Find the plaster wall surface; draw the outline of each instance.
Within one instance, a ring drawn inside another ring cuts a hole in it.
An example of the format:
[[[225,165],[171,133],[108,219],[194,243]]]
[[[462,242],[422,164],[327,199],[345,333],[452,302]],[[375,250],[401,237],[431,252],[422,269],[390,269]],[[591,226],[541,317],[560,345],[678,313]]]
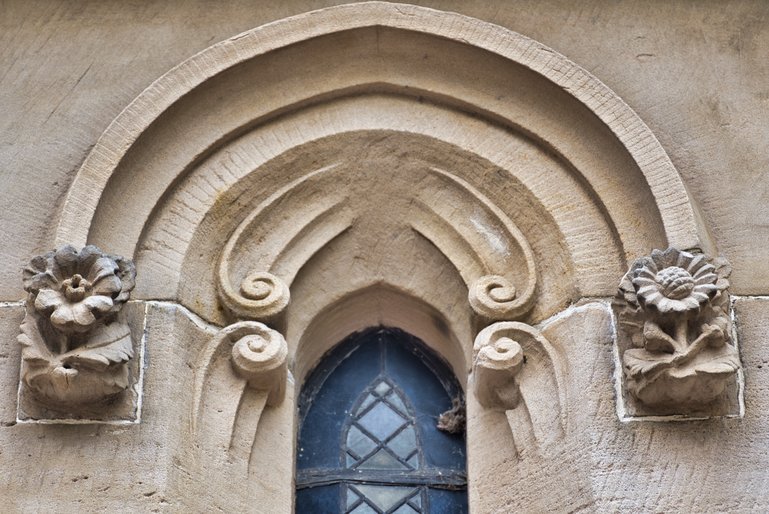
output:
[[[598,77],[635,110],[660,141],[678,171],[718,251],[733,267],[731,278],[745,379],[745,417],[676,423],[622,423],[617,419],[612,378],[614,372],[607,323],[595,309],[576,314],[593,320],[582,328],[592,344],[579,358],[574,381],[589,397],[577,424],[583,435],[569,443],[577,456],[575,469],[519,466],[516,476],[502,452],[480,467],[471,460],[470,472],[478,468],[489,477],[470,495],[476,512],[503,512],[520,505],[569,511],[764,512],[769,510],[769,413],[769,299],[769,151],[769,4],[758,1],[713,2],[553,1],[482,2],[445,0],[415,4],[459,13],[509,28],[557,50]],[[129,508],[135,511],[203,509],[179,491],[195,490],[197,472],[187,467],[182,449],[191,442],[176,424],[184,409],[166,400],[184,394],[185,374],[191,358],[164,359],[167,352],[184,352],[162,333],[169,325],[193,339],[207,333],[173,308],[157,308],[151,318],[159,336],[147,360],[146,393],[142,424],[135,426],[36,426],[15,423],[20,352],[15,338],[24,312],[20,270],[31,257],[52,249],[55,223],[74,175],[102,132],[127,104],[164,72],[207,47],[256,26],[341,2],[288,1],[282,2],[118,2],[109,0],[74,4],[40,1],[0,1],[0,344],[0,469],[8,470],[0,481],[0,494],[11,512],[103,511]],[[268,491],[259,500],[251,492],[217,507],[244,510],[265,499],[280,508],[254,507],[259,512],[288,511],[290,467],[266,450],[260,467],[279,477],[276,483],[253,471],[259,490]],[[551,497],[547,475],[568,472],[576,478],[567,495]],[[264,415],[264,428],[280,431],[291,417],[290,405]],[[496,443],[491,434],[474,442],[477,454]],[[294,434],[282,434],[283,451]]]

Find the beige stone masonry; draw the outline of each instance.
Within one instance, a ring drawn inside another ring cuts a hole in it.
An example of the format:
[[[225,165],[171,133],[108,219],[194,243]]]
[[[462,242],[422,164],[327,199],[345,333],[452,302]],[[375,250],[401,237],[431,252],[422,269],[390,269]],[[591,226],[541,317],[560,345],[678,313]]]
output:
[[[377,325],[397,327],[419,338],[447,362],[464,392],[468,475],[470,512],[769,512],[767,440],[769,303],[767,285],[764,154],[754,148],[766,139],[767,9],[739,0],[727,8],[678,2],[651,4],[589,0],[581,3],[421,2],[424,6],[377,2],[336,5],[308,0],[249,4],[120,4],[108,1],[75,6],[11,5],[0,13],[0,103],[6,116],[1,123],[0,160],[1,229],[0,307],[0,466],[0,495],[8,512],[293,512],[298,398],[305,380],[326,352],[353,332]]]

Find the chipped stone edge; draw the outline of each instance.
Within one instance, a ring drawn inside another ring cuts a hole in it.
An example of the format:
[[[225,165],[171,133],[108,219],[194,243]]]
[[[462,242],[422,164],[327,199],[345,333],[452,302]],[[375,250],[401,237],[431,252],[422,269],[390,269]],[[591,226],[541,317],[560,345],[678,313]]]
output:
[[[157,307],[161,309],[167,308],[168,309],[181,311],[193,324],[200,329],[213,335],[217,334],[224,327],[209,322],[186,306],[178,302],[163,300],[135,300],[138,304],[139,302],[147,304],[147,314],[149,311],[149,307]]]
[[[743,298],[752,298],[749,296],[743,296],[731,295],[730,300],[730,316],[732,323],[732,339],[740,357],[740,364],[742,364],[742,356],[741,354],[737,328],[738,323],[735,306],[737,300]],[[744,368],[742,365],[737,372],[738,396],[739,410],[739,417],[740,419],[744,418],[746,409],[744,396],[745,388],[745,381]]]
[[[150,305],[148,301],[144,306],[144,317],[142,325],[142,334],[139,352],[139,375],[137,383],[134,387],[137,395],[136,410],[135,418],[131,424],[139,425],[141,422],[143,401],[145,369],[147,366],[147,358],[146,347],[148,331],[147,323]],[[132,302],[140,303],[142,300],[135,300]]]

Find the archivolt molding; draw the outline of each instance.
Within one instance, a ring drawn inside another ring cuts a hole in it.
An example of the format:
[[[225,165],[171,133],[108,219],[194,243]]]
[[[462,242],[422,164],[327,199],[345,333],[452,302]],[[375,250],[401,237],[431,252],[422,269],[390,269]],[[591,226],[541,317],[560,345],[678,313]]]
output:
[[[270,321],[286,308],[286,294],[250,299],[241,290],[247,275],[268,272],[291,287],[295,278],[327,248],[353,238],[363,247],[353,230],[372,230],[361,214],[370,208],[350,195],[365,194],[365,189],[350,190],[351,182],[374,183],[378,178],[363,171],[406,173],[403,160],[365,159],[341,145],[395,152],[414,141],[420,146],[403,158],[423,170],[409,171],[420,186],[406,190],[393,187],[392,193],[411,197],[406,210],[412,229],[446,256],[474,294],[471,304],[488,322],[529,315],[540,319],[582,296],[608,295],[628,256],[647,246],[650,239],[664,243],[675,231],[665,224],[667,204],[655,204],[640,161],[578,102],[571,90],[533,71],[546,66],[525,52],[518,56],[512,42],[540,50],[532,41],[495,27],[484,27],[512,45],[505,52],[491,50],[462,31],[481,22],[412,7],[408,24],[389,3],[337,7],[314,15],[313,32],[339,14],[344,20],[310,44],[301,36],[276,54],[256,43],[259,37],[273,37],[272,29],[262,28],[214,47],[190,61],[211,67],[199,80],[180,85],[181,65],[143,93],[105,134],[79,172],[65,206],[58,232],[60,238],[83,238],[83,210],[91,240],[134,256],[144,271],[136,292],[142,298],[177,299],[211,322],[225,324],[239,317]],[[324,60],[338,58],[339,37],[358,51],[329,72]],[[292,51],[311,56],[298,91]],[[417,66],[412,54],[420,41],[429,45],[432,67]],[[429,27],[442,16],[457,22],[455,38]],[[236,48],[241,57],[225,65],[216,58],[223,47]],[[187,278],[212,276],[210,262],[218,262],[218,294],[206,281]],[[501,288],[473,287],[482,277],[502,277]],[[224,99],[203,115],[197,102],[219,95]],[[293,34],[305,27],[300,18],[278,23]],[[138,186],[128,205],[122,192],[125,180]],[[138,112],[148,97],[152,106],[174,104],[174,108]],[[467,88],[466,73],[488,84],[483,88]],[[547,255],[548,266],[535,270],[534,255]],[[427,147],[453,157],[421,157]],[[516,92],[524,97],[501,101],[517,80]],[[119,215],[125,222],[117,232],[110,220]],[[259,70],[263,60],[273,72],[267,79]],[[376,56],[376,67],[355,66]],[[563,136],[579,130],[586,139]],[[586,143],[605,144],[599,153]],[[468,67],[456,67],[450,59],[460,59]],[[68,212],[77,203],[77,222]],[[128,136],[124,127],[134,127],[138,133]],[[136,172],[148,178],[136,185]],[[219,300],[232,316],[219,312]],[[624,175],[621,181],[610,178],[612,172]],[[189,133],[181,143],[178,133]]]
[[[338,330],[319,321],[356,297],[373,311],[360,317],[370,323],[413,324],[426,341],[446,338],[453,368],[466,372],[474,363],[468,345],[451,346],[493,322],[526,321],[532,325],[585,296],[610,296],[629,259],[652,246],[709,247],[709,241],[700,238],[693,207],[678,174],[658,142],[634,112],[598,80],[561,55],[517,33],[464,16],[400,4],[375,2],[334,7],[270,24],[219,43],[179,65],[150,86],[112,122],[79,170],[67,195],[56,233],[57,242],[82,243],[87,240],[134,257],[141,270],[135,296],[180,302],[208,321],[225,327],[204,363],[238,387],[258,382],[260,394],[245,395],[258,405],[279,394],[252,376],[243,360],[254,348],[236,344],[227,333],[247,318],[280,330],[286,346],[285,362],[297,361],[301,376],[312,363],[300,350],[319,358],[322,345],[308,350],[310,333],[329,341]],[[557,359],[545,351],[537,365],[539,379],[552,386],[552,400],[562,403]],[[218,356],[226,341],[243,350],[234,357],[235,371]],[[528,325],[514,326],[526,341],[543,342]],[[418,306],[412,319],[397,302]],[[203,413],[206,399],[194,401]],[[130,183],[132,197],[122,194]]]
[[[436,37],[473,47],[535,72],[585,106],[609,128],[637,163],[654,197],[662,219],[669,244],[685,248],[701,246],[693,210],[684,187],[674,167],[654,136],[633,111],[597,79],[558,53],[530,39],[500,27],[459,15],[408,5],[373,2],[334,7],[273,23],[242,34],[215,45],[184,62],[159,79],[139,96],[108,128],[77,174],[66,200],[56,234],[58,243],[71,242],[83,245],[87,239],[91,221],[108,181],[131,147],[157,118],[191,91],[227,70],[279,49],[323,36],[369,27],[388,28]]]
[[[400,209],[396,200],[390,213],[383,212],[387,205],[369,205],[366,188],[382,178],[373,176],[404,166],[396,159],[374,159],[366,161],[354,154],[356,146],[381,147],[382,152],[395,145],[405,146],[414,141],[427,150],[437,142],[414,135],[415,127],[401,127],[402,132],[356,131],[319,139],[302,146],[337,148],[336,161],[289,182],[243,217],[237,228],[227,223],[238,220],[240,213],[229,211],[226,215],[217,210],[222,203],[221,189],[234,191],[225,198],[234,203],[267,179],[249,173],[254,165],[270,178],[279,167],[292,168],[294,174],[306,166],[302,158],[251,164],[238,171],[239,176],[223,183],[217,179],[233,167],[227,161],[232,153],[260,147],[253,142],[257,135],[227,147],[227,155],[215,155],[190,177],[191,183],[172,197],[167,216],[164,212],[145,234],[144,250],[161,252],[163,261],[147,259],[145,268],[155,277],[154,268],[164,275],[163,280],[151,280],[155,286],[181,282],[182,271],[190,264],[183,256],[189,249],[214,252],[210,258],[219,260],[220,293],[229,309],[236,309],[239,295],[236,289],[250,271],[263,270],[278,276],[289,285],[313,256],[340,237],[347,237],[354,226],[375,232],[372,209],[381,209],[379,216],[398,218],[447,256],[468,287],[484,275],[504,275],[519,291],[517,311],[526,312],[532,305],[538,275],[529,239],[539,240],[539,246],[557,246],[556,237],[566,231],[567,244],[574,249],[575,274],[596,278],[591,286],[604,279],[607,265],[621,270],[621,260],[609,231],[588,198],[574,208],[584,214],[583,229],[569,229],[575,222],[568,212],[554,207],[555,223],[544,210],[526,215],[527,232],[536,231],[525,236],[498,204],[502,198],[489,198],[463,178],[434,167],[415,171],[412,179],[421,183],[418,189],[405,190],[400,184],[381,184],[394,197],[407,195],[410,203]],[[578,249],[581,244],[576,230],[593,233],[592,243],[603,246],[611,257],[598,260]],[[538,201],[522,190],[506,209],[516,205],[523,211],[531,211]],[[195,282],[183,283],[178,295],[202,297]],[[218,255],[219,244],[211,245],[211,233],[222,234],[233,232]],[[494,165],[468,162],[462,166],[479,172]],[[384,113],[401,105],[388,102],[373,111]],[[569,260],[567,256],[554,252],[552,262]],[[445,146],[447,153],[469,155],[456,148]],[[157,296],[165,293],[142,288],[144,295]],[[171,239],[176,243],[172,249],[162,244]],[[562,268],[557,280],[572,272]],[[191,265],[207,261],[195,256]],[[254,155],[239,154],[243,160]],[[324,156],[312,155],[314,162]],[[354,121],[352,109],[346,113]],[[383,192],[375,200],[383,202]],[[215,312],[212,305],[205,310]]]
[[[456,198],[449,207],[444,202],[434,202],[430,209],[445,222],[439,226],[452,230],[465,228],[463,242],[459,247],[472,249],[483,270],[483,275],[471,273],[476,267],[463,265],[452,258],[453,252],[447,248],[442,252],[451,260],[468,287],[470,307],[483,319],[494,320],[514,319],[523,316],[533,305],[537,283],[537,270],[533,252],[524,235],[511,219],[488,198],[462,179],[440,170],[432,169],[435,173],[459,186],[465,193],[464,197],[471,197],[481,209],[486,211],[485,220],[476,215],[469,218],[469,226],[465,226],[464,219],[455,215],[457,210],[472,212],[471,206],[462,206]],[[499,254],[510,255],[512,245],[516,245],[523,255],[519,262],[525,266],[523,288],[519,291],[510,279],[501,273],[509,273],[509,268],[500,265]],[[429,237],[430,224],[424,224],[422,229],[413,228],[439,246],[445,237]]]
[[[235,315],[267,321],[273,320],[288,306],[290,285],[299,271],[310,258],[342,233],[348,230],[363,213],[351,206],[342,188],[304,187],[310,178],[340,166],[331,165],[294,181],[260,204],[240,225],[228,241],[220,258],[218,274],[219,295],[222,301]],[[468,183],[441,170],[434,168],[428,171],[440,178],[434,188],[425,183],[420,191],[416,191],[413,203],[418,208],[394,216],[407,216],[406,224],[441,251],[451,262],[470,291],[470,304],[478,315],[485,319],[507,319],[522,316],[532,307],[537,283],[537,273],[533,252],[523,234],[502,210]],[[524,269],[516,271],[520,292],[509,278],[488,273],[505,273],[510,269],[508,255],[519,252]],[[250,271],[239,262],[238,254],[252,266],[269,272]],[[475,214],[467,218],[455,216],[457,211]],[[270,272],[281,273],[282,280]],[[455,191],[447,201],[450,188]]]
[[[220,298],[226,307],[237,316],[280,324],[280,316],[288,305],[290,298],[289,287],[295,276],[310,257],[353,224],[353,215],[345,206],[344,190],[325,189],[329,194],[319,195],[314,187],[305,187],[310,180],[337,166],[332,165],[303,176],[278,190],[263,202],[241,222],[227,242],[219,260],[217,282]],[[238,255],[244,255],[250,269],[244,266]]]

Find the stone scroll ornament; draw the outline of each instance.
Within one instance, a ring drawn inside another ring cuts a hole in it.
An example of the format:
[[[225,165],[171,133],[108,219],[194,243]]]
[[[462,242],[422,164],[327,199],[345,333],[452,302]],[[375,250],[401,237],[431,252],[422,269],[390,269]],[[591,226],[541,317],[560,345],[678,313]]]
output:
[[[222,466],[234,463],[248,463],[261,417],[265,408],[279,406],[285,398],[288,379],[288,347],[283,335],[260,322],[250,321],[240,321],[221,329],[211,340],[201,354],[199,363],[196,367],[191,417],[196,443],[202,452],[213,457],[226,457],[226,461],[213,465],[209,461],[206,469],[219,473]],[[220,449],[227,449],[224,455]]]
[[[633,347],[624,352],[622,362],[629,392],[642,403],[648,406],[674,407],[685,410],[704,406],[718,398],[733,379],[740,367],[738,351],[731,341],[731,323],[727,276],[730,270],[725,261],[713,261],[702,255],[670,248],[664,251],[654,250],[651,255],[636,260],[622,280],[615,302],[620,328],[630,340]]]
[[[22,347],[22,364],[21,379],[36,400],[53,409],[69,409],[106,402],[129,387],[129,371],[126,363],[135,356],[128,324],[118,316],[135,284],[135,267],[131,260],[106,254],[94,246],[87,246],[78,252],[73,246],[65,246],[54,251],[35,257],[23,271],[23,287],[28,293],[25,315],[18,340]]]
[[[530,444],[540,449],[548,448],[564,439],[566,432],[566,415],[563,406],[568,405],[564,383],[565,373],[563,359],[557,350],[536,328],[521,322],[497,322],[480,331],[475,340],[473,351],[474,356],[471,383],[476,398],[485,409],[506,412],[511,431],[517,439],[520,449]],[[532,434],[528,441],[525,434]]]
[[[471,283],[468,292],[468,301],[474,312],[486,321],[504,321],[519,318],[528,312],[536,301],[536,276],[533,272],[526,289],[522,293],[518,291],[508,278],[498,275],[485,275]],[[532,264],[529,269],[535,269]]]
[[[287,284],[278,277],[268,272],[260,271],[252,271],[243,279],[238,290],[233,289],[227,274],[226,267],[222,264],[219,271],[218,290],[220,299],[227,308],[237,316],[249,319],[255,319],[267,323],[275,324],[290,302],[290,292]]]
[[[259,322],[240,322],[227,328],[230,338],[236,338],[231,351],[231,364],[237,374],[247,381],[249,386],[255,389],[268,392],[267,405],[276,406],[282,402],[285,396],[287,376],[287,362],[288,348],[283,335]]]

